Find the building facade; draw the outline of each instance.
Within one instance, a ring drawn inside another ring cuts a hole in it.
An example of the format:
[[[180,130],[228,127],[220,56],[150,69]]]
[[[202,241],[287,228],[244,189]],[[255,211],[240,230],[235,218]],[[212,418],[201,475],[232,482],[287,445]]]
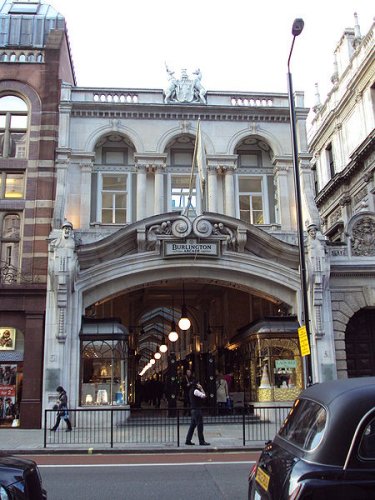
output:
[[[358,19],[355,14],[355,28],[345,30],[335,49],[331,91],[323,105],[318,99],[314,109],[315,115],[309,135],[309,148],[313,157],[312,166],[315,175],[316,201],[322,220],[322,231],[327,240],[331,272],[329,283],[333,315],[333,324],[338,377],[347,377],[375,375],[375,298],[374,289],[375,267],[375,145],[375,96],[374,23],[366,35],[361,35]]]
[[[0,5],[0,248],[1,254],[0,299],[0,423],[10,425],[5,402],[9,398],[16,407],[16,412],[22,414],[22,426],[32,428],[40,426],[42,403],[43,350],[44,342],[48,258],[48,238],[51,230],[56,185],[55,162],[59,119],[60,81],[75,82],[70,58],[64,19],[52,7],[38,3],[26,4],[1,0]]]
[[[1,283],[0,331],[15,333],[15,348],[0,350],[0,363],[23,368],[23,389],[18,378],[13,386],[21,411],[21,427],[42,425],[42,410],[53,406],[58,384],[67,389],[70,407],[139,405],[142,380],[162,383],[170,408],[178,405],[181,375],[189,367],[207,388],[210,405],[215,406],[217,372],[230,375],[232,390],[250,404],[277,404],[294,399],[306,383],[306,363],[301,354],[297,328],[303,323],[288,94],[206,91],[201,71],[166,68],[165,89],[111,89],[78,87],[75,82],[64,18],[44,3],[4,1],[1,10],[2,19],[0,100],[1,166],[3,174],[0,208],[2,227],[1,253],[5,271],[14,270],[14,278]],[[375,305],[370,256],[350,254],[350,239],[338,241],[320,215],[328,219],[330,204],[325,208],[324,183],[316,195],[316,179],[320,176],[319,150],[326,125],[323,106],[317,110],[309,151],[306,129],[307,112],[302,92],[295,93],[298,140],[308,282],[312,375],[315,382],[347,375],[342,316],[346,285],[349,298],[356,286],[367,307]],[[373,212],[373,176],[368,183],[366,217]],[[17,201],[10,199],[10,178],[16,186],[24,179]],[[36,26],[43,26],[43,44],[30,34],[37,32]],[[24,126],[12,130],[12,112]],[[188,327],[176,327],[182,315],[189,319]],[[17,103],[21,109],[8,110],[8,103]],[[366,36],[359,44],[367,48]],[[36,99],[28,97],[32,88]],[[327,199],[334,191],[327,188]],[[353,279],[346,283],[349,271]]]

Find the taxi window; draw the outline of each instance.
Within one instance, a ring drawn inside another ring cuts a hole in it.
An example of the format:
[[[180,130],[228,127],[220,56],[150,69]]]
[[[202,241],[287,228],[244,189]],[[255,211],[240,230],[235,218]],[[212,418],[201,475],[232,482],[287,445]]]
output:
[[[359,454],[361,458],[375,460],[375,418],[373,418],[366,427],[362,436],[362,437],[359,449]]]
[[[297,446],[307,451],[311,450],[317,447],[322,440],[327,420],[327,413],[325,408],[319,404],[313,401],[301,399],[297,399],[279,432],[280,436]]]

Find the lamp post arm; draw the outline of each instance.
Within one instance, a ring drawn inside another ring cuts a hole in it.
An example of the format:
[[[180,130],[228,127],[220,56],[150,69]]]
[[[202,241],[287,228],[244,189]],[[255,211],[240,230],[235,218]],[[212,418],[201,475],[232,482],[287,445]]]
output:
[[[287,64],[288,70],[288,74],[290,74],[290,62],[294,46],[296,36],[294,36],[292,42],[289,55]]]

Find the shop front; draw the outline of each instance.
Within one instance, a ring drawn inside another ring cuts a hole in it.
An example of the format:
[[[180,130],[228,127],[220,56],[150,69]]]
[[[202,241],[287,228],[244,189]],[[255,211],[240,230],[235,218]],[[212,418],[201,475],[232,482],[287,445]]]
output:
[[[18,331],[14,328],[6,326],[0,328],[0,426],[3,427],[19,426],[19,409],[22,396],[23,366],[23,349],[24,345],[22,332]]]
[[[248,384],[244,387],[245,395],[245,400],[252,404],[261,403],[267,403],[278,404],[293,401],[304,387],[303,368],[302,358],[300,353],[298,337],[298,329],[299,325],[295,317],[266,317],[250,324],[240,329],[230,342],[228,348],[233,351],[237,351],[242,361],[243,368],[248,374],[247,378]]]

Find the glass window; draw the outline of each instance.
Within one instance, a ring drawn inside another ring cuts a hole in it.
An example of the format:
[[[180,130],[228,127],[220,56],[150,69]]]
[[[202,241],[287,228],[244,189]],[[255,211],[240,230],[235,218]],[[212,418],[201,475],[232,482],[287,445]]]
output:
[[[16,173],[0,172],[0,199],[20,199],[24,197],[24,173]]]
[[[189,202],[189,197],[190,175],[172,175],[171,180],[171,189],[172,211],[180,211],[187,207]],[[193,212],[196,212],[196,206],[197,201],[196,194],[196,176],[193,176],[192,185],[190,208]]]
[[[319,445],[323,438],[324,431],[326,427],[327,417],[327,413],[325,408],[316,402],[302,399],[297,399],[294,404],[289,414],[279,432],[279,435],[293,444],[307,451],[314,449]]]
[[[20,230],[20,216],[16,214],[8,214],[3,219],[0,243],[1,247],[1,267],[2,269],[0,281],[4,283],[8,283],[13,282],[16,276],[19,262],[19,252]]]
[[[262,178],[248,176],[248,177],[239,177],[239,203],[240,219],[251,224],[264,224],[263,198],[262,187]]]
[[[128,199],[127,186],[128,178],[127,174],[123,174],[101,173],[101,205],[100,209],[101,215],[100,219],[103,224],[125,224],[127,221],[127,205]]]
[[[39,2],[32,2],[28,3],[24,2],[18,2],[12,4],[9,11],[10,13],[25,14],[36,14],[38,10],[39,4]]]
[[[359,449],[359,454],[361,458],[375,460],[375,419],[374,417],[366,427],[362,437]]]
[[[4,198],[18,199],[24,197],[24,174],[6,174],[5,183],[5,189]]]
[[[82,341],[81,346],[81,405],[102,405],[123,404],[126,399],[126,392],[125,388],[126,378],[126,349],[124,341],[114,340],[97,340],[93,341]]]
[[[28,124],[28,111],[26,103],[18,97],[14,96],[5,96],[0,98],[0,157],[8,158],[13,157],[22,158],[26,156],[26,135]]]

